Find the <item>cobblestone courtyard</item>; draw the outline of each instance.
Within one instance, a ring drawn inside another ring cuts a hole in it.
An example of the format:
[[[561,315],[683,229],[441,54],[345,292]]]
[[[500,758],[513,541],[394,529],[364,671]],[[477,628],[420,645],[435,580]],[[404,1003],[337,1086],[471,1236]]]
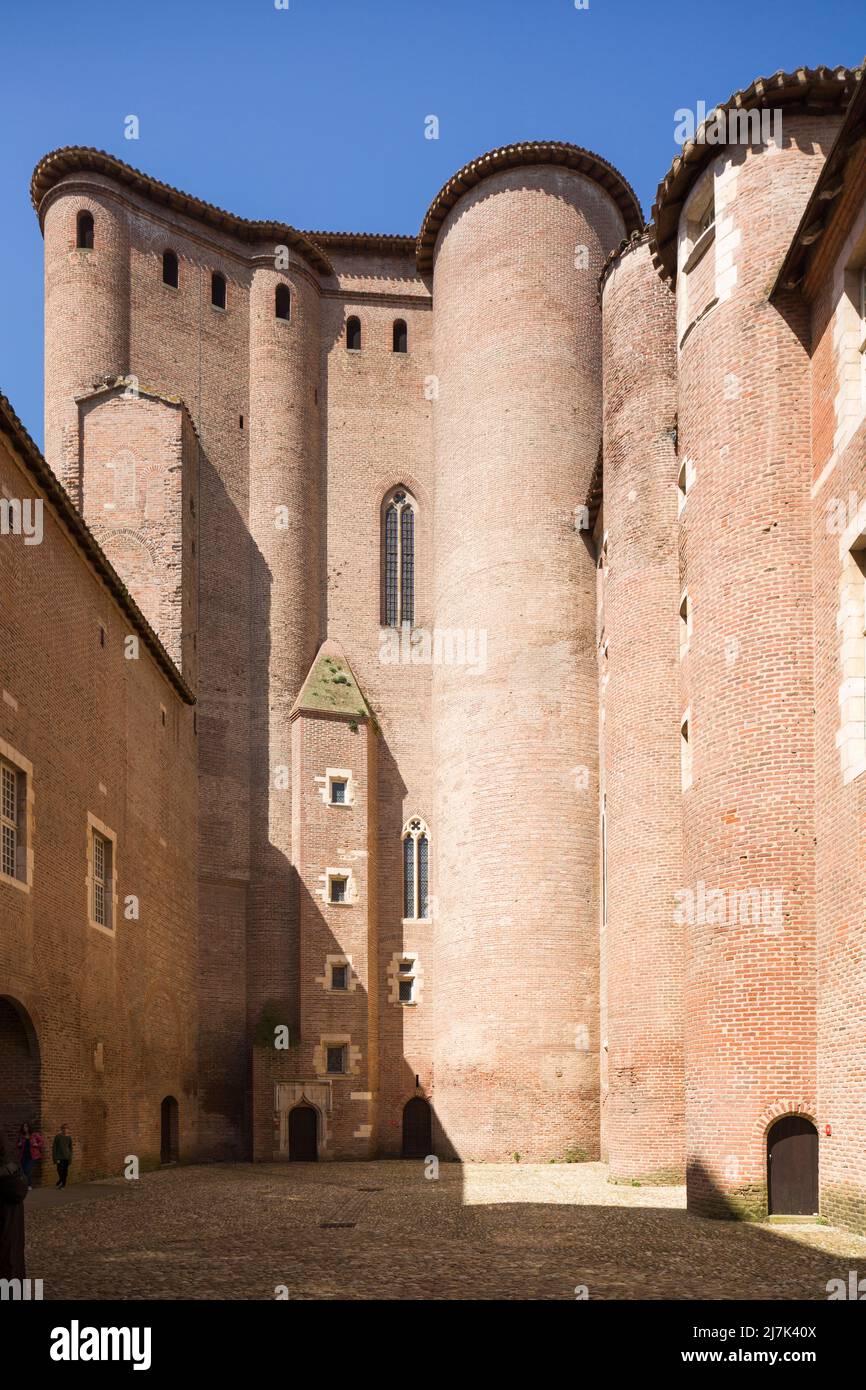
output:
[[[866,1274],[866,1239],[818,1225],[762,1226],[704,1220],[686,1214],[684,1188],[612,1187],[603,1165],[441,1165],[439,1180],[427,1180],[421,1162],[382,1162],[366,1164],[223,1165],[174,1168],[144,1175],[136,1185],[120,1179],[59,1193],[49,1189],[33,1194],[27,1209],[28,1275],[43,1279],[46,1299],[274,1299],[277,1286],[285,1285],[290,1299],[573,1299],[579,1284],[595,1299],[825,1299],[827,1280],[857,1268]]]

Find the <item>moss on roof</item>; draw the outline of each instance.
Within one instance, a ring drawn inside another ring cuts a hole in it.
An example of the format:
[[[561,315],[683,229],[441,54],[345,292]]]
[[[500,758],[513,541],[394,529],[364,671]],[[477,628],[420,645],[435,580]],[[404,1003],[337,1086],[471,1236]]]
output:
[[[363,718],[372,720],[372,715],[348,663],[337,645],[332,642],[326,642],[319,651],[293,709],[293,713],[303,711],[334,714],[356,719]]]

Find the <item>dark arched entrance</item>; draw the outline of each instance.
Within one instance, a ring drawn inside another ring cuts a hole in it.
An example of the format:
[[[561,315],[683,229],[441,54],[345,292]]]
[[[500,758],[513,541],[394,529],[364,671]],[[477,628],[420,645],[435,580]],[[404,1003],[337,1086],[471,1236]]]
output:
[[[289,1116],[289,1161],[306,1162],[317,1161],[318,1154],[317,1133],[317,1112],[312,1106],[301,1104],[291,1110]]]
[[[160,1159],[163,1164],[174,1163],[179,1160],[179,1112],[177,1100],[171,1096],[166,1096],[161,1103],[161,1144]]]
[[[818,1170],[818,1133],[813,1123],[801,1115],[788,1115],[782,1117],[773,1124],[767,1135],[768,1214],[807,1215],[817,1214],[819,1206]]]
[[[402,1158],[425,1158],[432,1153],[432,1116],[429,1104],[424,1098],[416,1096],[410,1099],[406,1104],[403,1111],[402,1140]]]
[[[11,1153],[15,1154],[15,1146],[22,1123],[27,1122],[34,1128],[41,1127],[41,1069],[38,1039],[31,1019],[25,1008],[12,998],[0,995],[0,1131]],[[33,1173],[38,1175],[38,1163]]]

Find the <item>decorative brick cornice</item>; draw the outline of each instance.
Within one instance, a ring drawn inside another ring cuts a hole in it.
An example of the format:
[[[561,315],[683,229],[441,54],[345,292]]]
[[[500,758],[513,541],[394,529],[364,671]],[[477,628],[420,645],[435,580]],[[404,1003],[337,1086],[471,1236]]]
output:
[[[644,222],[639,202],[633,189],[615,167],[593,152],[565,142],[535,141],[499,147],[468,163],[443,186],[426,213],[417,242],[415,259],[420,272],[432,271],[435,244],[440,229],[449,212],[462,195],[488,177],[505,170],[534,165],[556,165],[577,171],[594,181],[610,195],[622,214],[628,233],[642,230]]]
[[[31,201],[42,223],[41,211],[46,195],[69,174],[85,171],[102,175],[120,184],[131,187],[145,198],[201,223],[214,227],[246,243],[269,240],[288,245],[300,254],[321,274],[330,275],[334,271],[325,252],[306,234],[284,223],[244,219],[153,178],[103,151],[90,147],[69,146],[52,151],[37,164],[31,179]]]
[[[677,237],[680,213],[691,188],[702,171],[726,146],[725,140],[710,144],[701,138],[703,132],[723,113],[780,108],[786,114],[829,115],[845,112],[862,69],[820,66],[814,69],[799,68],[791,72],[778,71],[770,77],[757,77],[749,87],[736,92],[709,113],[692,140],[686,141],[657,190],[650,227],[650,247],[654,264],[663,278],[676,279]]]

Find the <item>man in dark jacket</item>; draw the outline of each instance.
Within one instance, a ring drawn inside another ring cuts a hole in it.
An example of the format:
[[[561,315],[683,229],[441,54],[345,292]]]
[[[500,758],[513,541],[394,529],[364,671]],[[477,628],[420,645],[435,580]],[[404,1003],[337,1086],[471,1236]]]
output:
[[[4,1141],[0,1137],[0,1278],[24,1280],[25,1276],[25,1251],[24,1202],[28,1190],[27,1181],[18,1163],[9,1157]]]
[[[68,1134],[68,1125],[63,1124],[58,1134],[54,1136],[52,1152],[52,1160],[57,1168],[58,1176],[57,1188],[64,1188],[67,1182],[69,1166],[72,1160],[73,1148],[72,1136]]]

